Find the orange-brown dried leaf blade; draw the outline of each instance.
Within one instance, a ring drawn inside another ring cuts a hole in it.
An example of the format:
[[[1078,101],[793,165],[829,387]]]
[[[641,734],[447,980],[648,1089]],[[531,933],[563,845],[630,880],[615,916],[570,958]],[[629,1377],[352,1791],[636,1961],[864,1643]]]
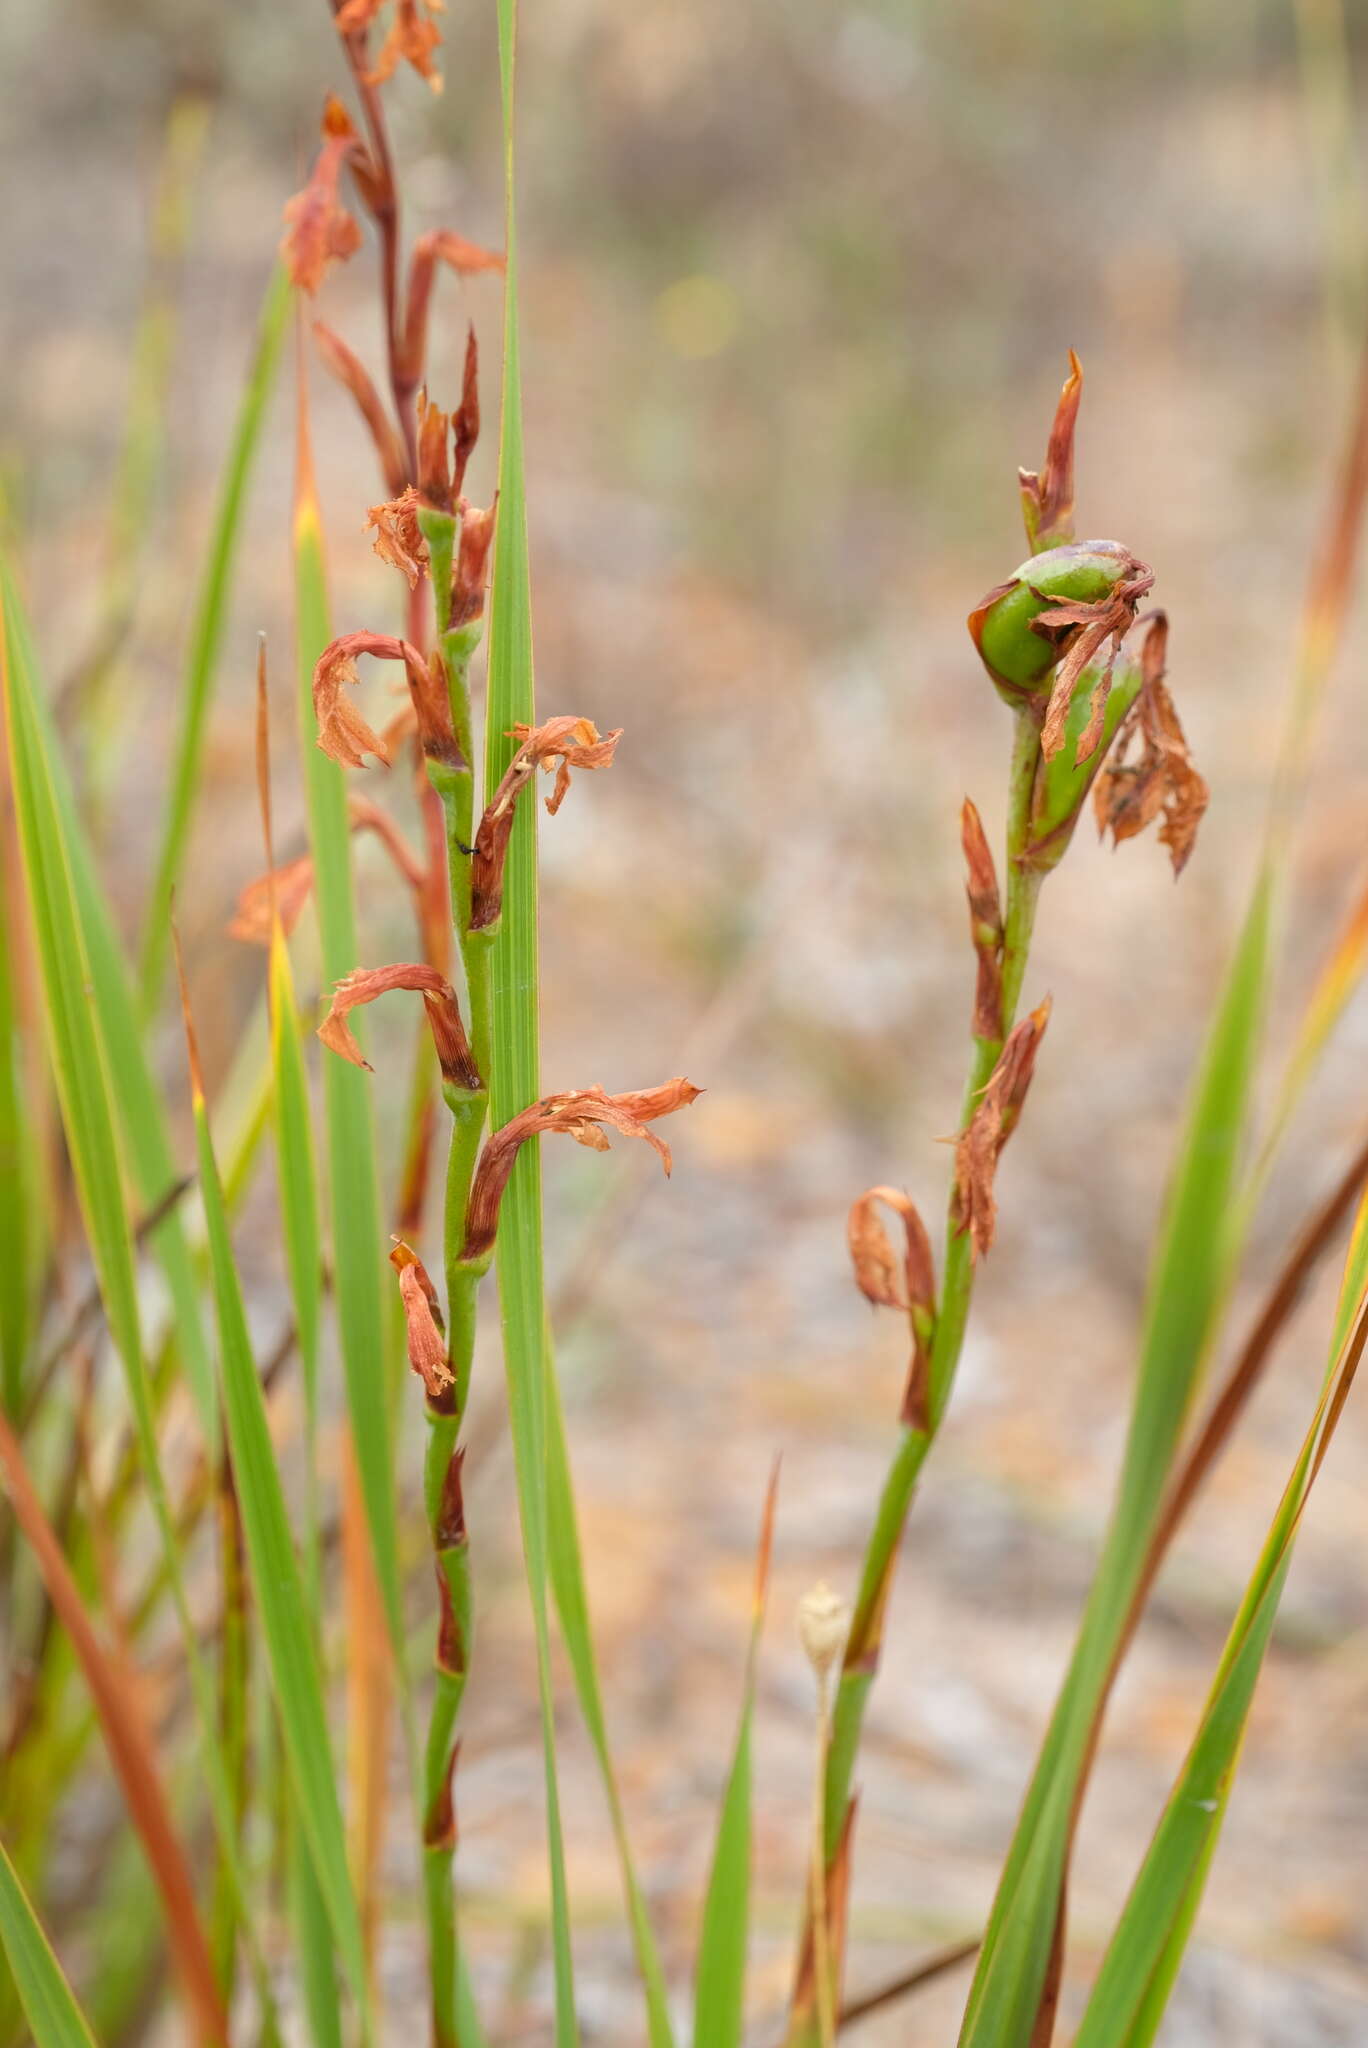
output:
[[[196,1883],[174,1828],[134,1677],[101,1642],[29,1474],[18,1439],[4,1417],[0,1415],[0,1465],[13,1514],[32,1551],[53,1608],[81,1666],[134,1827],[142,1843],[161,1898],[172,1961],[183,1988],[194,2041],[203,2044],[227,2044],[228,2022],[218,1991],[211,1954],[196,1910]]]

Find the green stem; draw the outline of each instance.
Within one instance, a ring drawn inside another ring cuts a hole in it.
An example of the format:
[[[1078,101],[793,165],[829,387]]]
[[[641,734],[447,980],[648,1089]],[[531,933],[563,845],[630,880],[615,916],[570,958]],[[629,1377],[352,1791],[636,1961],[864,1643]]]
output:
[[[456,1836],[451,1789],[459,1718],[469,1666],[472,1606],[468,1544],[459,1505],[459,1442],[471,1380],[479,1283],[490,1261],[462,1259],[469,1196],[487,1116],[492,1039],[490,947],[487,935],[471,931],[471,852],[474,836],[474,742],[468,672],[479,629],[446,629],[458,524],[454,517],[426,509],[420,520],[428,542],[439,651],[446,674],[458,762],[429,762],[429,776],[443,803],[452,918],[463,972],[465,1005],[472,1056],[485,1085],[479,1092],[444,1090],[452,1121],[444,1210],[444,1262],[448,1312],[448,1354],[454,1382],[440,1402],[429,1402],[424,1487],[441,1605],[433,1696],[424,1761],[424,1896],[429,1938],[433,2048],[457,2048],[459,1959],[453,1864]]]
[[[879,1661],[884,1616],[899,1549],[922,1466],[939,1429],[949,1400],[965,1337],[975,1273],[970,1236],[958,1228],[953,1206],[948,1210],[941,1290],[930,1361],[928,1428],[903,1429],[887,1475],[865,1555],[854,1614],[833,1709],[825,1795],[825,1849],[830,1862],[841,1840],[867,1699]],[[1009,788],[1007,828],[1007,892],[1002,959],[1001,1037],[974,1037],[961,1112],[961,1128],[968,1122],[1014,1022],[1028,958],[1042,876],[1021,858],[1030,842],[1031,801],[1039,755],[1039,719],[1030,705],[1017,712]]]

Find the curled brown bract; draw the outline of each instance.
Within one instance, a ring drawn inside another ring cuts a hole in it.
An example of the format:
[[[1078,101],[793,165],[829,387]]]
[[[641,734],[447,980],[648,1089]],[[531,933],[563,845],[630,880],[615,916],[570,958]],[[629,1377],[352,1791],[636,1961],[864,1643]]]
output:
[[[1141,653],[1142,681],[1140,692],[1117,732],[1110,760],[1098,776],[1093,796],[1100,834],[1112,831],[1114,845],[1138,834],[1162,813],[1159,841],[1168,847],[1175,877],[1189,859],[1209,798],[1208,786],[1192,761],[1183,731],[1164,679],[1167,643],[1167,618],[1161,611],[1151,621]],[[1126,758],[1137,739],[1140,751],[1133,761]]]
[[[342,203],[339,192],[341,170],[349,155],[361,148],[357,133],[341,102],[330,94],[325,106],[322,124],[323,141],[306,186],[288,201],[283,212],[288,227],[279,247],[292,283],[311,295],[317,291],[330,264],[350,257],[361,244],[359,225]]]
[[[538,1135],[562,1133],[591,1149],[609,1150],[604,1126],[646,1141],[657,1153],[668,1176],[672,1163],[669,1147],[649,1128],[652,1122],[691,1104],[702,1092],[681,1076],[655,1089],[612,1095],[597,1087],[547,1097],[529,1106],[486,1140],[472,1182],[462,1255],[467,1262],[484,1257],[494,1246],[502,1197],[521,1145]]]
[[[1032,1078],[1039,1046],[1049,1019],[1050,1003],[1048,999],[1012,1030],[969,1122],[956,1142],[954,1210],[957,1231],[970,1234],[975,1257],[988,1251],[993,1243],[996,1223],[994,1180],[997,1161],[1017,1122]]]
[[[518,798],[540,767],[558,763],[555,785],[545,807],[554,816],[570,787],[572,769],[596,770],[611,764],[622,728],[601,737],[592,721],[563,714],[534,729],[518,724],[512,734],[521,742],[481,819],[477,832],[472,865],[471,929],[487,929],[497,922],[502,906],[503,872]]]
[[[397,989],[421,993],[444,1081],[466,1092],[479,1093],[484,1085],[473,1060],[453,987],[439,971],[426,963],[394,963],[379,968],[355,970],[335,985],[331,1008],[316,1034],[326,1046],[352,1064],[370,1068],[346,1020],[351,1010]]]

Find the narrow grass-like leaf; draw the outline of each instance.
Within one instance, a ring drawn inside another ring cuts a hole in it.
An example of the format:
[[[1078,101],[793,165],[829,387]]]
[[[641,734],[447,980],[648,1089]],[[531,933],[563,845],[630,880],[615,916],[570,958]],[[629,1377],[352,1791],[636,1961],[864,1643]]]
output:
[[[242,524],[249,478],[279,360],[291,299],[284,267],[278,266],[270,279],[261,315],[254,355],[235,422],[194,613],[184,679],[179,697],[180,719],[159,848],[142,940],[139,980],[143,1013],[151,1014],[161,994],[168,954],[170,902],[185,852],[199,780],[211,698],[222,643],[235,556]]]
[[[1336,1318],[1334,1349],[1317,1408],[1223,1651],[1222,1660],[1194,1740],[1101,1966],[1073,2048],[1147,2048],[1156,2034],[1192,1928],[1229,1799],[1254,1690],[1274,1624],[1301,1518],[1347,1399],[1368,1335],[1368,1204],[1360,1208]]]
[[[90,1001],[109,1069],[120,1081],[113,1100],[131,1174],[143,1208],[154,1210],[180,1176],[161,1097],[146,1054],[126,962],[113,917],[103,891],[47,702],[38,683],[39,669],[25,615],[6,562],[0,556],[0,593],[13,668],[22,681],[33,750],[41,755],[53,844],[66,868],[89,979]],[[149,1243],[163,1269],[171,1299],[175,1339],[206,1442],[213,1443],[217,1427],[211,1363],[201,1313],[199,1290],[182,1213],[174,1207],[149,1235]]]
[[[1230,1221],[1239,1153],[1247,1122],[1267,977],[1272,886],[1265,870],[1258,885],[1209,1039],[1163,1224],[1150,1289],[1139,1374],[1117,1502],[1065,1684],[1060,1694],[999,1885],[961,2033],[962,2048],[1017,2048],[1029,2041],[1049,1974],[1071,1828],[1074,1796],[1116,1644],[1124,1628],[1216,1316],[1227,1292],[1230,1260]]]
[[[23,1045],[20,1031],[15,976],[16,956],[3,875],[0,875],[0,1245],[4,1246],[7,1277],[0,1289],[0,1411],[16,1420],[23,1404],[25,1367],[35,1319],[36,1256],[42,1213],[33,1184],[34,1153],[22,1071]]]
[[[737,1737],[721,1807],[711,1872],[704,1905],[695,1979],[694,2048],[739,2048],[743,2037],[751,1878],[751,1762],[753,1717],[760,1641],[765,1615],[778,1477],[777,1464],[768,1487],[759,1540],[751,1628]]]
[[[140,1711],[137,1683],[115,1652],[102,1644],[28,1473],[18,1441],[8,1423],[0,1417],[0,1467],[15,1517],[35,1558],[50,1599],[80,1663],[130,1815],[158,1885],[172,1958],[181,1984],[193,2038],[204,2044],[228,2044],[228,2023],[218,1993],[209,1946],[196,1911],[194,1880],[171,1821],[150,1739]]]
[[[328,1188],[337,1318],[348,1407],[370,1533],[397,1666],[404,1669],[392,1420],[385,1387],[384,1247],[370,1092],[365,1072],[335,1057],[323,1066]],[[342,769],[318,748],[311,689],[314,664],[331,637],[323,540],[308,438],[307,400],[301,358],[298,398],[299,433],[294,532],[299,717],[324,975],[332,983],[353,971],[359,963],[352,883],[351,834]]]
[[[582,1712],[600,1770],[617,1849],[632,1939],[645,1994],[649,2048],[673,2048],[666,1982],[644,1894],[637,1875],[610,1746],[592,1635],[561,1399],[553,1363],[546,1374],[546,1461],[548,1554],[551,1585]],[[546,1355],[552,1360],[549,1332]]]
[[[37,2048],[95,2048],[95,2042],[9,1858],[0,1843],[0,1938]]]
[[[271,1437],[265,1403],[252,1352],[194,1044],[187,1001],[186,1013],[201,1194],[208,1236],[220,1349],[222,1398],[227,1438],[233,1463],[252,1586],[261,1620],[293,1798],[346,1976],[364,2017],[368,2014],[367,1980],[359,1916],[347,1869],[344,1834],[313,1629]]]
[[[547,1591],[545,1306],[539,1147],[535,1141],[522,1146],[503,1198],[496,1253],[513,1448],[528,1586],[535,1633],[544,1758],[555,1990],[555,2048],[573,2048],[578,2036],[555,1741]],[[536,723],[521,399],[513,129],[517,11],[515,0],[497,0],[505,165],[506,229],[505,309],[498,512],[491,586],[485,774],[487,800],[491,799],[514,753],[513,726]],[[489,1078],[491,1127],[496,1129],[537,1098],[539,1091],[536,833],[534,806],[518,806],[505,866],[503,913],[492,959],[493,1054]]]

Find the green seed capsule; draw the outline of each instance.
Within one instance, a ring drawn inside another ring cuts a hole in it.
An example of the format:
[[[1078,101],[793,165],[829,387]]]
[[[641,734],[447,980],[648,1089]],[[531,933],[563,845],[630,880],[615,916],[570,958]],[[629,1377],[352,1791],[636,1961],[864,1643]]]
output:
[[[1032,630],[1032,622],[1056,600],[1091,604],[1101,602],[1135,569],[1135,559],[1128,548],[1109,540],[1091,540],[1060,546],[1037,555],[1021,565],[1007,582],[992,592],[968,618],[969,629],[983,661],[1001,694],[1013,705],[1048,693],[1050,675],[1059,657],[1059,649],[1052,638]]]
[[[1049,870],[1062,858],[1092,784],[1123,718],[1133,705],[1143,683],[1140,661],[1124,652],[1115,660],[1100,741],[1085,762],[1075,764],[1076,751],[1091,718],[1093,694],[1105,670],[1105,662],[1090,663],[1081,673],[1071,699],[1061,748],[1051,761],[1039,760],[1033,793],[1028,864],[1036,870]]]

